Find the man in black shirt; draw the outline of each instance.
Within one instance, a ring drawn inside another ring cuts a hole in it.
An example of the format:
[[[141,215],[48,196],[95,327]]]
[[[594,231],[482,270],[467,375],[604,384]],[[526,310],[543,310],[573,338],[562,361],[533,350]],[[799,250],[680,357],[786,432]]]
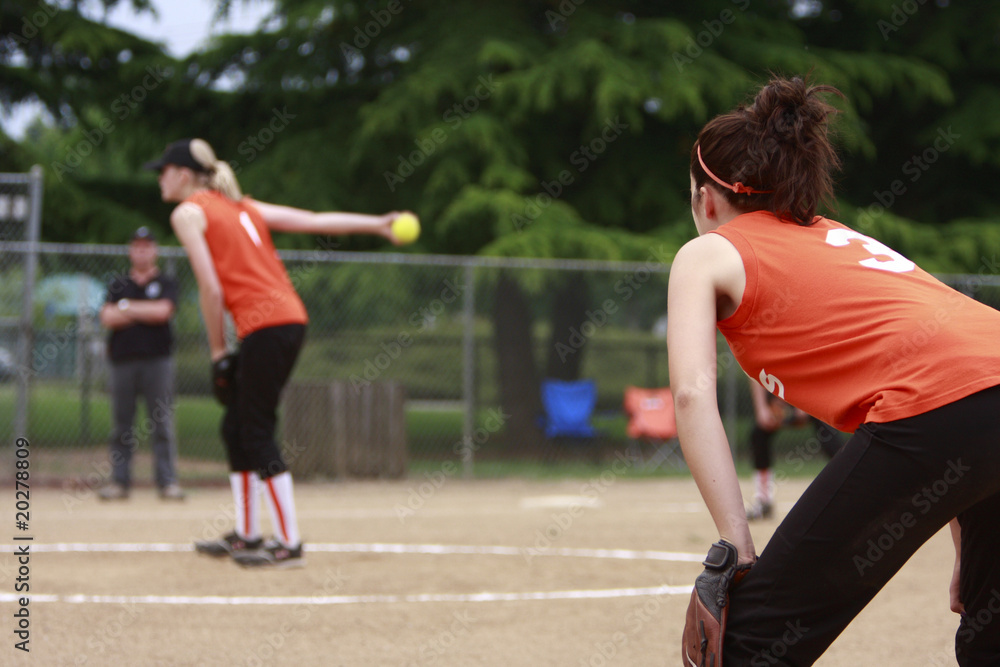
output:
[[[169,322],[175,311],[177,300],[177,283],[171,278],[160,274],[157,265],[158,249],[154,234],[147,227],[140,227],[132,236],[128,251],[131,266],[128,274],[120,274],[110,281],[105,304],[100,313],[100,322],[111,331],[108,344],[113,422],[110,449],[112,481],[98,492],[103,501],[128,498],[131,484],[131,458],[138,440],[145,435],[150,436],[154,460],[154,475],[161,499],[182,500],[184,495],[175,477],[176,446],[173,419],[174,364],[172,354],[172,334]],[[142,395],[146,404],[146,419],[138,425],[133,424],[136,411],[136,398]]]

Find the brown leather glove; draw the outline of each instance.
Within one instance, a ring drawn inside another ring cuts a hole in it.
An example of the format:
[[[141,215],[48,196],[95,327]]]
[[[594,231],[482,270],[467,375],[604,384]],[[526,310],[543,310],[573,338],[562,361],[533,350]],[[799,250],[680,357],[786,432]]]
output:
[[[749,571],[753,564],[737,565],[738,551],[734,545],[723,539],[711,546],[704,563],[706,570],[697,577],[687,612],[685,626],[682,637],[682,664],[686,667],[722,667],[722,648],[728,614],[729,592]]]

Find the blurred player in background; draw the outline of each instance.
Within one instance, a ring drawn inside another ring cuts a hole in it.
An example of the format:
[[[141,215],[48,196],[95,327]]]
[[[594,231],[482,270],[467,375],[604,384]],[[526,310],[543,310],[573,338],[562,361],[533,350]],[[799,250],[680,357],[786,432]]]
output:
[[[948,287],[881,242],[815,214],[819,202],[832,200],[832,172],[840,164],[827,133],[828,117],[836,111],[822,97],[840,91],[795,79],[773,79],[746,105],[712,119],[700,132],[690,157],[692,212],[699,236],[685,244],[675,257],[670,278],[668,339],[670,372],[682,450],[722,539],[736,546],[739,564],[756,564],[732,590],[722,660],[727,667],[763,664],[811,665],[924,542],[950,523],[957,550],[950,605],[961,614],[955,651],[961,667],[1000,665],[1000,630],[982,625],[984,618],[995,619],[996,592],[1000,589],[1000,355],[996,344],[1000,313]],[[777,528],[757,560],[738,480],[717,404],[716,328],[723,333],[743,370],[771,393],[853,436],[815,479]]]
[[[810,415],[768,392],[757,382],[750,379],[750,390],[754,409],[755,423],[750,436],[751,451],[754,468],[754,496],[747,510],[747,520],[770,519],[773,515],[775,486],[772,469],[772,441],[776,432],[783,427],[800,427],[811,423],[815,429],[815,437],[821,450],[830,458],[843,446],[843,438],[839,432]],[[797,456],[800,460],[816,452],[810,451]]]
[[[271,231],[323,234],[375,234],[393,240],[390,227],[398,212],[379,216],[337,212],[319,213],[255,201],[243,195],[229,164],[218,159],[208,143],[199,139],[185,139],[169,144],[161,158],[144,166],[158,172],[162,200],[179,203],[171,215],[171,224],[187,254],[198,284],[201,309],[206,326],[216,394],[226,407],[221,430],[231,470],[230,479],[236,510],[236,529],[218,540],[195,543],[198,552],[216,556],[231,555],[240,565],[294,567],[304,563],[293,494],[293,480],[275,439],[278,403],[304,341],[308,314],[272,244]],[[266,497],[275,533],[274,540],[262,540],[259,517],[260,489]],[[224,309],[230,312],[241,342],[236,353],[230,354],[224,335]]]
[[[176,309],[177,285],[173,278],[161,274],[157,265],[158,248],[155,236],[147,227],[140,227],[133,234],[128,247],[130,266],[128,273],[115,276],[109,283],[106,298],[99,315],[102,325],[111,330],[108,340],[108,357],[110,361],[110,387],[113,423],[110,445],[112,481],[98,491],[98,497],[103,500],[126,499],[130,494],[132,456],[142,431],[149,430],[154,463],[154,479],[163,500],[184,500],[184,494],[176,479],[176,444],[174,424],[174,379],[173,340],[170,321]],[[139,395],[145,400],[147,429],[135,429],[136,406]]]

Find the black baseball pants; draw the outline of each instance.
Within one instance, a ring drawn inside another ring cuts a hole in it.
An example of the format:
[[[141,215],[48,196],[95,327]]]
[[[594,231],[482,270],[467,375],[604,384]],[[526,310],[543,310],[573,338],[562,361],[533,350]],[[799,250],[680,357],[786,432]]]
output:
[[[251,333],[243,340],[238,351],[235,388],[223,418],[222,432],[231,471],[256,471],[265,479],[286,471],[287,467],[275,438],[278,408],[281,392],[288,380],[304,341],[306,327],[300,323],[265,328]]]
[[[811,665],[921,545],[957,515],[962,527],[961,597],[966,609],[956,636],[956,653],[961,667],[1000,666],[1000,387],[994,387],[921,415],[884,424],[864,423],[808,488],[768,542],[756,565],[732,593],[731,613],[725,639],[725,666]],[[948,579],[926,583],[947,590]]]

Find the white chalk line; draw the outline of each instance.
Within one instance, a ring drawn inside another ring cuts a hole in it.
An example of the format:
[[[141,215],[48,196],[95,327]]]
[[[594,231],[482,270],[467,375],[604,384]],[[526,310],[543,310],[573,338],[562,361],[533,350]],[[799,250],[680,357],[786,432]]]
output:
[[[547,556],[627,560],[650,560],[674,562],[702,562],[705,557],[692,553],[646,550],[571,548],[544,548],[500,546],[421,544],[367,543],[307,543],[304,550],[308,553],[375,553],[398,554],[453,555],[517,556],[529,558]],[[193,551],[193,546],[189,544],[159,543],[73,543],[39,544],[25,542],[33,553],[164,553]],[[15,553],[19,547],[8,545],[0,545],[0,552]]]
[[[135,512],[124,508],[116,510],[105,506],[73,510],[74,516],[85,518],[99,517],[103,521],[159,521],[165,518],[204,518],[218,516],[218,511],[213,512],[194,508],[162,508],[152,509],[138,516]],[[386,518],[399,519],[400,508],[329,508],[303,510],[298,513],[299,519],[356,519],[360,520]],[[528,507],[518,506],[509,507],[469,508],[422,508],[413,512],[425,518],[439,518],[457,516],[488,516],[514,514],[522,514],[528,511],[543,511],[559,508],[552,506],[544,507],[536,505]],[[703,503],[680,503],[662,503],[654,506],[629,508],[629,512],[653,514],[688,514],[707,513]],[[593,506],[581,504],[575,505],[583,509],[605,509],[606,507]]]
[[[31,602],[81,604],[156,605],[278,606],[293,605],[329,606],[334,605],[400,603],[456,603],[602,599],[630,597],[688,595],[692,589],[692,585],[592,590],[545,591],[541,592],[485,592],[466,594],[353,595],[325,596],[285,596],[263,597],[235,596],[160,596],[154,595],[138,596],[102,595],[53,595],[31,594]],[[0,595],[0,602],[16,602],[20,596],[6,593]]]
[[[476,602],[605,599],[629,597],[687,595],[692,589],[691,585],[665,586],[586,590],[515,592],[484,592],[465,594],[349,595],[325,596],[284,596],[262,597],[236,596],[167,596],[155,595],[137,596],[72,594],[68,595],[31,594],[32,602],[50,602],[76,604],[212,605],[335,605],[393,603]],[[420,554],[441,555],[552,556],[636,560],[654,560],[680,562],[701,562],[702,556],[680,552],[648,551],[617,549],[573,549],[567,548],[530,550],[518,547],[463,545],[407,544],[327,544],[307,544],[306,552]],[[59,544],[30,544],[30,553],[144,553],[189,552],[193,550],[192,545],[161,543],[63,543]],[[3,592],[0,602],[15,602],[22,596]],[[16,548],[2,545],[2,551],[13,552]]]

